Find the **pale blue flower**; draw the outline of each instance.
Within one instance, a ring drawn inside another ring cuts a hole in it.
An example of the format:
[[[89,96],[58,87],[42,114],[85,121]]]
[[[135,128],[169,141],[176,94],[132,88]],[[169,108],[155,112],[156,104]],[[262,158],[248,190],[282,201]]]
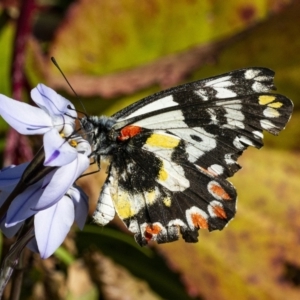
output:
[[[80,229],[83,229],[86,219],[88,211],[88,198],[84,192],[77,187],[71,187],[61,200],[47,209],[39,211],[34,218],[35,237],[37,242],[39,252],[42,258],[47,258],[61,245],[69,231],[74,221],[75,220]]]
[[[80,188],[72,185],[79,175],[86,169],[89,164],[89,160],[85,154],[78,153],[78,158],[69,164],[59,168],[56,168],[43,178],[34,184],[28,187],[14,199],[9,208],[5,217],[0,226],[4,234],[8,237],[12,237],[20,228],[25,220],[34,215],[34,227],[36,240],[39,252],[42,258],[47,258],[58,248],[65,238],[75,220],[79,227],[83,228],[88,212],[88,198]],[[0,171],[0,196],[2,204],[17,184],[21,177],[28,163],[17,166],[5,169]]]
[[[40,84],[30,92],[32,99],[39,107],[35,107],[20,101],[13,100],[4,95],[0,95],[0,114],[5,119],[8,124],[20,133],[25,135],[44,134],[52,128],[56,128],[58,132],[63,132],[67,136],[73,133],[75,126],[75,121],[77,114],[72,103],[58,94],[50,88],[42,84]]]
[[[0,95],[0,114],[10,126],[20,133],[25,135],[44,134],[43,138],[46,158],[44,166],[61,166],[70,162],[77,157],[77,151],[71,147],[66,139],[72,135],[75,129],[75,121],[77,114],[72,103],[58,94],[50,88],[40,84],[30,92],[33,100],[39,107],[35,107],[25,103],[8,98],[4,95]]]
[[[2,232],[9,237],[13,236],[27,219],[34,216],[34,225],[35,239],[30,243],[30,247],[34,249],[34,242],[42,258],[48,258],[64,240],[74,221],[82,228],[85,222],[88,211],[88,198],[81,189],[73,185],[78,178],[88,167],[90,163],[91,145],[81,136],[74,133],[77,114],[71,102],[62,97],[46,86],[39,84],[31,93],[32,98],[39,107],[34,107],[24,103],[10,99],[0,94],[0,114],[8,123],[20,133],[25,134],[43,134],[45,160],[44,167],[52,167],[47,174],[43,176],[31,185],[25,186],[11,202],[5,215],[0,222]],[[18,184],[29,163],[2,169],[0,175],[0,207],[3,204]]]

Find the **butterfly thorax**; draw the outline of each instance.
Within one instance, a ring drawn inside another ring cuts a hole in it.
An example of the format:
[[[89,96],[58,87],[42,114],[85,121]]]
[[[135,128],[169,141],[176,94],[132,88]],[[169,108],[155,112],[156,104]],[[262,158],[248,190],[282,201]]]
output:
[[[85,132],[89,138],[90,142],[93,147],[93,151],[96,156],[105,155],[111,155],[116,147],[117,145],[113,142],[117,139],[114,133],[113,126],[116,122],[114,118],[103,116],[97,117],[99,116],[88,116],[81,119],[80,123],[82,128]]]

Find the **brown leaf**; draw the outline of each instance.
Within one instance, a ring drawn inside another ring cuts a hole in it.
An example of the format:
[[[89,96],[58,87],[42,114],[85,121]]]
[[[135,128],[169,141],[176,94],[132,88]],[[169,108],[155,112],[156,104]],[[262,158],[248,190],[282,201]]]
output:
[[[96,282],[101,291],[103,295],[104,299],[111,300],[123,300],[140,299],[151,300],[160,299],[160,297],[153,292],[149,287],[147,283],[135,277],[131,274],[124,268],[115,263],[110,259],[100,253],[95,251],[92,251],[85,255],[85,259],[88,265],[93,281]]]
[[[91,293],[95,288],[94,284],[93,283],[90,278],[87,267],[84,264],[82,260],[77,260],[76,262],[72,263],[68,269],[68,275],[67,284],[69,292],[72,296],[72,299],[83,299],[85,295],[86,296],[91,294]]]

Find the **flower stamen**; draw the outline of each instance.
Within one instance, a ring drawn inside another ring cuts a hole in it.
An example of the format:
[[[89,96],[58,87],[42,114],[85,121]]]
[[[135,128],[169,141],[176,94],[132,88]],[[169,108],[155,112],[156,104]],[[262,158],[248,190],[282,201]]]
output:
[[[76,148],[78,144],[76,140],[70,140],[69,143],[72,147]]]

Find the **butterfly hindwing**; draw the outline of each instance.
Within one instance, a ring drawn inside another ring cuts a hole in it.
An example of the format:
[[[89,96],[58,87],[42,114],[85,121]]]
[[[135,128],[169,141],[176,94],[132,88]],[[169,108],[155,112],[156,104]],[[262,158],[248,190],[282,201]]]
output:
[[[269,90],[274,88],[273,82],[274,72],[263,68],[249,68],[235,71],[222,75],[176,87],[150,96],[122,110],[113,116],[114,122],[106,136],[110,138],[113,151],[106,151],[112,159],[108,178],[103,189],[95,216],[97,223],[105,224],[103,216],[111,220],[113,207],[127,226],[135,235],[136,240],[142,245],[153,239],[159,242],[168,242],[178,239],[180,233],[187,242],[196,242],[199,228],[211,230],[222,229],[235,214],[237,197],[235,189],[226,179],[240,169],[237,159],[248,146],[259,148],[263,145],[263,129],[275,135],[284,128],[290,117],[293,107],[292,102],[282,95],[270,94]],[[97,150],[100,156],[101,144],[98,137]]]
[[[132,149],[128,152],[113,158],[110,173],[115,180],[110,186],[111,195],[116,211],[131,231],[135,233],[136,239],[140,244],[144,245],[150,240],[155,240],[159,242],[169,242],[179,238],[179,230],[187,242],[197,242],[198,228],[205,228],[211,230],[222,229],[233,216],[235,212],[236,192],[232,185],[227,181],[210,172],[197,167],[187,160],[184,147],[178,143],[176,147],[172,141],[161,142],[164,138],[163,134],[159,140],[158,133],[151,133],[144,149]],[[154,139],[158,144],[154,146]],[[174,147],[170,148],[172,143]]]

